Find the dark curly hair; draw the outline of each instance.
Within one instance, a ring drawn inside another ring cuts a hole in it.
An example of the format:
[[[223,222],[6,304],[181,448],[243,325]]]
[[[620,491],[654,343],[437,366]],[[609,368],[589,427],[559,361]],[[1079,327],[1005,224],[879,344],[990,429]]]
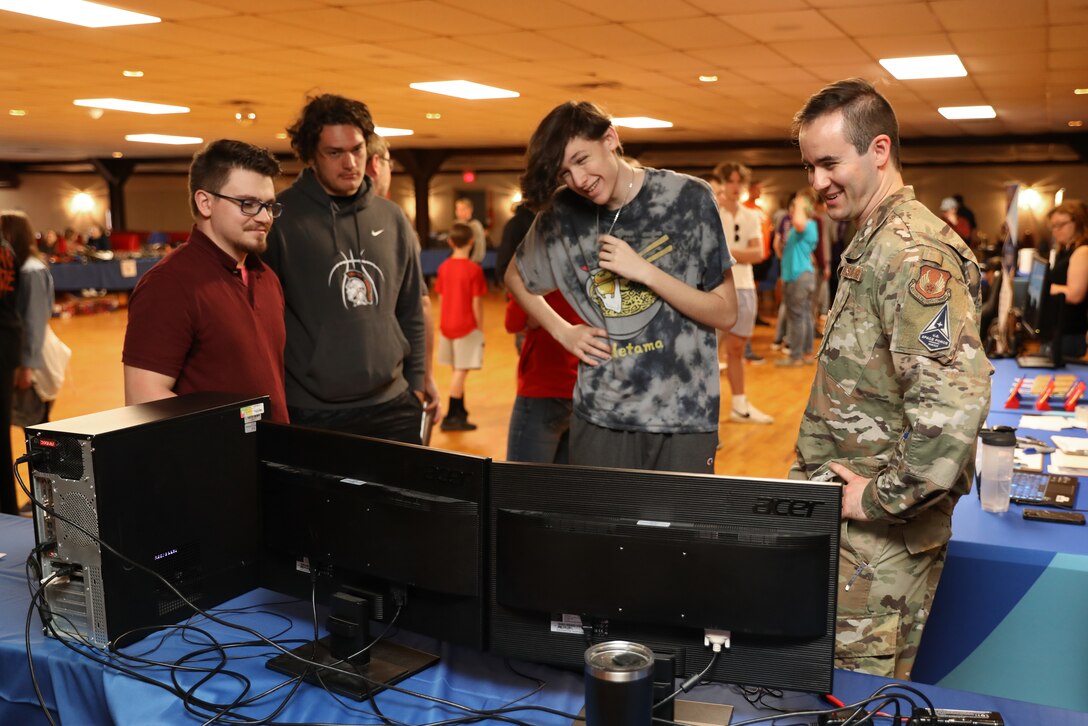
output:
[[[839,110],[843,112],[844,132],[847,139],[859,154],[865,154],[874,138],[882,134],[889,136],[891,143],[891,159],[895,170],[901,170],[899,128],[895,113],[890,104],[868,81],[860,78],[851,78],[830,84],[812,96],[794,117],[792,127],[792,137],[795,143],[802,128],[824,115]]]
[[[374,123],[368,108],[363,102],[332,94],[323,94],[315,97],[311,97],[303,108],[297,120],[287,130],[292,147],[299,159],[308,165],[314,160],[321,131],[325,126],[348,125],[357,127],[363,134],[364,143],[368,142],[374,131]]]
[[[567,143],[576,136],[592,140],[600,140],[611,126],[611,117],[596,105],[590,102],[569,101],[551,110],[540,123],[530,139],[526,160],[526,171],[521,178],[521,187],[524,201],[535,211],[543,211],[550,207],[553,195],[560,185],[559,175]]]
[[[194,219],[199,219],[200,215],[195,202],[195,191],[202,189],[209,192],[218,193],[226,183],[231,171],[236,168],[251,171],[274,179],[282,173],[279,163],[268,149],[237,140],[221,139],[210,142],[202,149],[194,155],[189,172],[189,203]]]

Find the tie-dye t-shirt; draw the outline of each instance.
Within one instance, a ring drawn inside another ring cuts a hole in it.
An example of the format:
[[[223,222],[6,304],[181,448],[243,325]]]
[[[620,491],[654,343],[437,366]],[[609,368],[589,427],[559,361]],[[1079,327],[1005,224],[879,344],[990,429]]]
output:
[[[517,251],[516,263],[528,290],[541,295],[557,288],[587,324],[607,330],[613,357],[595,367],[580,364],[574,395],[574,412],[591,423],[608,429],[662,433],[689,433],[717,431],[720,394],[716,330],[685,317],[648,288],[598,269],[598,238],[615,222],[612,233],[657,267],[694,288],[708,292],[722,284],[725,271],[733,265],[712,192],[704,181],[665,170],[647,169],[640,192],[618,212],[598,206],[568,190],[562,190],[549,210],[539,215]]]

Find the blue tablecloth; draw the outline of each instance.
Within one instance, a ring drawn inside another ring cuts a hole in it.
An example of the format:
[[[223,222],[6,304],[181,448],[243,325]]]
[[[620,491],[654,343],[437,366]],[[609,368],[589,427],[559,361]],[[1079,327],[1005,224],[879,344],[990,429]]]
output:
[[[1088,709],[1088,618],[1088,527],[1023,520],[1021,505],[1011,504],[1008,512],[999,514],[983,512],[975,489],[960,500],[953,516],[953,537],[948,550],[948,558],[912,677],[928,683],[1037,702],[1082,711]],[[1018,375],[1049,375],[1065,373],[1088,379],[1088,366],[1070,366],[1058,371],[1020,370],[1012,359],[996,361],[989,425],[1018,425],[1021,414],[1034,412],[1028,398],[1021,410],[1011,411],[1003,408],[1012,380]],[[1088,478],[1082,477],[1075,509],[1088,510]],[[1050,441],[1050,432],[1022,429],[1017,432]],[[1085,436],[1084,429],[1068,429],[1063,435]]]
[[[132,290],[140,278],[162,258],[153,257],[128,260],[74,262],[51,264],[50,269],[56,291],[78,291],[86,289]]]
[[[30,638],[40,686],[55,719],[65,724],[167,724],[202,723],[202,719],[187,713],[180,699],[160,689],[109,669],[41,635],[35,616]],[[584,703],[581,674],[525,663],[512,664],[522,675],[517,674],[501,659],[465,648],[442,646],[404,634],[413,644],[436,646],[443,659],[438,665],[400,683],[404,689],[435,696],[476,708],[498,708],[533,691],[538,678],[546,684],[540,691],[520,701],[518,705],[539,705],[574,714]],[[0,724],[45,724],[45,718],[37,708],[26,664],[23,629],[29,598],[21,564],[34,542],[30,520],[0,514],[0,550],[9,553],[0,563],[0,718]],[[308,605],[288,601],[266,590],[255,590],[216,609],[223,619],[250,627],[278,640],[312,637]],[[938,707],[1000,710],[1009,725],[1088,726],[1088,715],[993,697],[918,684]],[[303,685],[275,721],[375,724],[369,705],[333,697],[313,686]],[[388,692],[378,697],[378,704],[388,717],[408,723],[433,722],[465,715],[450,707],[431,704],[415,696]],[[273,651],[268,645],[229,650],[229,668],[251,680],[250,694],[258,694],[285,679],[264,667],[265,654]],[[193,631],[184,639],[178,634],[153,636],[124,649],[125,653],[169,662],[202,646],[206,639]],[[837,670],[834,693],[846,702],[860,700],[881,686],[898,682]],[[717,684],[693,689],[690,698],[735,705],[734,722],[758,714],[733,687]],[[205,699],[229,702],[240,693],[239,680],[220,675],[196,694]],[[812,709],[826,707],[812,694],[788,693],[773,704],[792,709]],[[224,643],[248,640],[253,636],[199,619],[193,622]],[[259,718],[271,716],[284,696],[274,693],[240,712]],[[514,716],[541,726],[567,726],[567,718],[538,711],[524,711]],[[164,668],[141,668],[142,674],[162,683],[168,681]],[[181,675],[182,684],[193,684],[195,676]],[[498,724],[494,718],[480,723]]]

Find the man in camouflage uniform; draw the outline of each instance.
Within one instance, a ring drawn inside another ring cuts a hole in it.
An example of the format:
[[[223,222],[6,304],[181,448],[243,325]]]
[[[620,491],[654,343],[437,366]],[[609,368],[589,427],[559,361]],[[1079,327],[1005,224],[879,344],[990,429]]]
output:
[[[988,412],[991,368],[981,346],[978,327],[980,271],[971,251],[951,229],[915,199],[912,187],[903,186],[899,157],[898,127],[893,108],[866,81],[855,79],[832,84],[813,96],[795,117],[794,130],[812,186],[827,202],[829,215],[837,221],[856,220],[858,231],[842,256],[839,291],[828,318],[811,395],[800,428],[792,477],[825,480],[837,477],[844,481],[836,639],[837,667],[908,679],[943,566],[955,503],[971,486],[976,436]]]

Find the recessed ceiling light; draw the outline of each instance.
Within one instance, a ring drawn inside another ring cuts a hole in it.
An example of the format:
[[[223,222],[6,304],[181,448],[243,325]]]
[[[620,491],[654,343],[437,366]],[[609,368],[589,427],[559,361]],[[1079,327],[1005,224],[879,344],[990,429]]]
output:
[[[707,83],[717,82],[720,78],[716,75],[698,75],[698,80],[702,82]]]
[[[93,28],[155,23],[160,23],[160,18],[82,0],[51,0],[47,3],[40,0],[0,0],[0,9],[26,15]]]
[[[111,153],[112,158],[120,159],[124,156],[123,152],[117,151]]]
[[[123,70],[121,74],[125,77],[136,78],[140,78],[144,76],[144,72],[137,70]]]
[[[412,129],[405,129],[401,128],[376,126],[374,130],[379,135],[383,137],[407,136],[415,134]]]
[[[86,107],[146,114],[166,114],[187,113],[191,110],[187,107],[143,102],[113,98],[99,98],[95,99],[80,99],[72,101],[74,105]]]
[[[936,78],[959,77],[966,76],[967,72],[958,55],[941,55],[939,56],[928,56],[880,59],[879,63],[898,80],[906,80]]]
[[[10,109],[8,113],[10,116],[17,117],[22,117],[27,115],[27,111],[23,109]]]
[[[996,117],[996,113],[992,106],[988,105],[982,105],[980,106],[972,106],[942,107],[938,108],[939,113],[947,119],[954,120],[977,119],[991,119]]]
[[[640,129],[657,128],[670,128],[673,126],[672,122],[641,116],[629,117],[613,118],[611,123],[615,126]]]
[[[418,90],[470,100],[477,100],[507,98],[515,98],[521,95],[517,92],[480,84],[465,80],[453,80],[451,81],[425,82],[409,84],[411,88]]]
[[[425,118],[429,120],[438,120],[442,117],[440,113],[426,113]]]
[[[275,134],[275,138],[279,140],[282,140],[287,139],[288,135],[284,132],[280,132],[280,133]]]
[[[1067,123],[1068,127],[1078,128],[1083,126],[1083,120],[1072,120]]]
[[[173,145],[185,145],[202,143],[203,139],[199,137],[191,137],[154,134],[130,134],[125,136],[125,140],[134,142],[166,144]]]

